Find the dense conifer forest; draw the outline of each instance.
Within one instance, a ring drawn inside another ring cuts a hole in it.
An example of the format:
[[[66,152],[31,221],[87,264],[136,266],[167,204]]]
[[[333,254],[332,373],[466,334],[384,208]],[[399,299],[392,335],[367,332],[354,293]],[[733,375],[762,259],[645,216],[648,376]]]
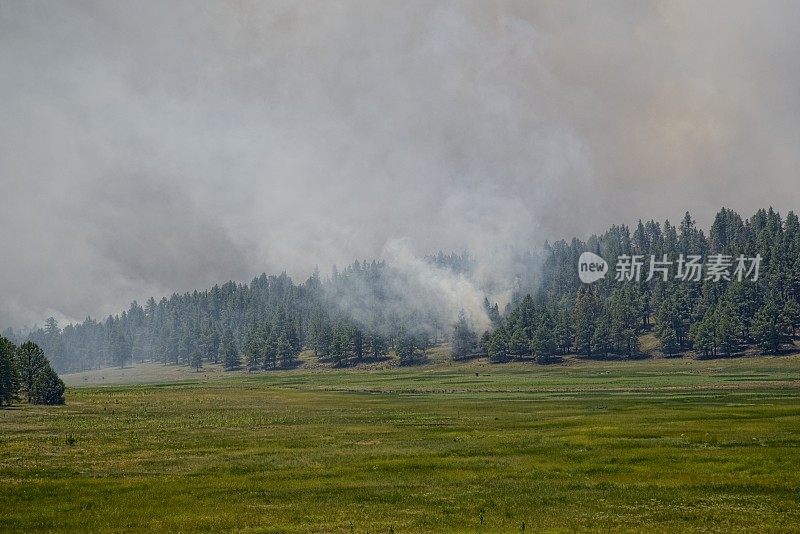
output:
[[[43,349],[57,371],[66,372],[151,361],[200,369],[209,363],[222,364],[225,369],[265,370],[296,367],[301,350],[311,350],[320,361],[338,367],[387,358],[393,353],[402,365],[423,361],[427,348],[451,341],[454,360],[484,355],[497,362],[519,359],[547,363],[570,353],[593,358],[639,358],[656,352],[668,356],[691,353],[701,357],[729,356],[747,351],[774,353],[792,349],[800,315],[800,224],[794,212],[783,217],[771,209],[762,209],[747,220],[727,208],[718,212],[707,235],[687,213],[678,224],[639,221],[634,229],[622,224],[584,241],[577,239],[545,244],[541,253],[523,255],[518,263],[525,266],[515,278],[510,302],[503,306],[484,298],[482,322],[462,311],[456,321],[445,322],[440,304],[406,296],[407,275],[380,261],[358,261],[323,278],[318,271],[299,285],[285,275],[261,275],[248,284],[229,282],[210,289],[132,303],[127,310],[99,321],[93,318],[61,328],[55,319],[48,319],[43,327],[26,332],[7,329],[3,334],[17,345],[30,341]],[[725,257],[731,270],[720,276],[686,277],[676,258]],[[593,284],[583,284],[578,278],[578,257],[587,250],[609,260],[610,273]],[[431,267],[468,278],[474,263],[468,254],[439,254],[425,259]],[[615,260],[621,257],[643,257],[642,278],[628,281],[615,280]],[[739,280],[733,275],[737,257],[761,257],[757,277]],[[666,272],[648,273],[650,259],[670,260]],[[653,333],[659,347],[642,351],[641,335]],[[490,325],[479,332],[475,324]]]
[[[759,211],[747,221],[731,210],[723,209],[717,213],[708,235],[698,228],[688,212],[676,227],[667,221],[662,225],[654,221],[639,222],[633,231],[627,226],[614,226],[601,236],[593,236],[587,241],[559,242],[547,247],[541,285],[534,293],[525,296],[505,317],[498,318],[494,330],[483,334],[482,346],[491,359],[498,361],[518,357],[531,357],[543,361],[572,352],[587,357],[610,357],[633,358],[642,356],[639,343],[641,334],[652,332],[659,341],[659,352],[669,357],[690,351],[701,357],[729,356],[751,349],[774,354],[793,347],[797,327],[800,322],[800,222],[792,211],[784,218],[771,209]],[[576,266],[583,251],[592,251],[605,258],[642,256],[645,260],[640,281],[618,282],[612,274],[590,285],[579,282]],[[720,258],[730,269],[718,275],[708,272],[686,277],[686,265],[679,265],[678,259],[693,256],[708,259]],[[739,257],[761,259],[757,272],[739,280],[735,274]],[[671,258],[666,274],[658,273],[649,280],[648,261],[652,257],[657,261]]]

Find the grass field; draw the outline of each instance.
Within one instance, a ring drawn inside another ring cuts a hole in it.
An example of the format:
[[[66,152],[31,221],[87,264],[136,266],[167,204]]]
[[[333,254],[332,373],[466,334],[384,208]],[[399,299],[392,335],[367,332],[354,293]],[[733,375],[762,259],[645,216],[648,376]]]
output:
[[[99,386],[122,382],[155,382],[165,375],[157,366],[65,376],[70,387],[65,407],[22,406],[0,412],[0,531],[158,531],[233,530],[255,532],[520,532],[588,530],[715,531],[800,531],[800,356],[718,360],[656,359],[633,362],[569,362],[564,365],[491,365],[478,361],[456,366],[437,361],[421,368],[309,369],[253,375],[168,369],[169,382]]]

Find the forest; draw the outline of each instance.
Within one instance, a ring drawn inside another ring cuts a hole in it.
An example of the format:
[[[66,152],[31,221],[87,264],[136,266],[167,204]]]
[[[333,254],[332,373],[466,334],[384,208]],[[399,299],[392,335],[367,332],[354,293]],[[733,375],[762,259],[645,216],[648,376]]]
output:
[[[230,281],[206,290],[132,303],[127,310],[101,320],[88,317],[81,323],[62,326],[53,318],[27,332],[8,329],[2,334],[16,345],[32,342],[42,349],[58,372],[69,372],[146,362],[202,368],[206,364],[222,364],[226,370],[264,370],[293,368],[302,349],[311,351],[320,361],[337,368],[386,359],[393,353],[402,366],[425,361],[425,351],[432,346],[451,342],[453,359],[487,356],[491,362],[518,360],[547,363],[571,354],[592,358],[632,359],[651,355],[717,357],[756,351],[771,354],[792,350],[800,317],[800,221],[792,211],[783,217],[771,208],[760,210],[748,219],[724,207],[717,213],[707,234],[687,212],[678,224],[639,221],[635,228],[620,224],[588,239],[545,243],[539,253],[522,255],[519,264],[527,267],[517,275],[510,301],[502,306],[485,297],[483,309],[489,326],[478,332],[475,318],[462,310],[456,321],[445,322],[440,306],[410,300],[404,295],[405,275],[383,261],[358,261],[323,278],[318,271],[297,285],[287,274],[258,276],[248,284]],[[580,282],[577,269],[578,257],[587,250],[606,258],[637,255],[646,258],[719,255],[761,257],[759,278],[741,281],[733,278],[685,280],[671,271],[666,275],[622,283],[610,275],[590,285]],[[469,253],[439,254],[425,258],[432,267],[468,278],[474,265]],[[643,349],[640,340],[644,334],[654,334],[659,347]]]

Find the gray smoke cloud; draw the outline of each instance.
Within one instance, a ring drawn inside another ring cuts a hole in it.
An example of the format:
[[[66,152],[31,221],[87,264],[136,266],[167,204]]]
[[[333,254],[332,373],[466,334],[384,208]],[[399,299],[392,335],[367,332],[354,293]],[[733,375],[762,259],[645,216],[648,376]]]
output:
[[[30,325],[50,315],[70,320],[120,311],[130,301],[284,269],[297,278],[360,258],[389,256],[410,272],[423,267],[415,258],[437,250],[469,250],[478,260],[479,280],[442,279],[439,272],[420,272],[421,286],[459,292],[452,306],[472,307],[482,287],[512,271],[510,250],[535,248],[546,239],[587,235],[616,222],[634,223],[638,218],[676,219],[690,209],[704,225],[722,204],[746,213],[768,204],[785,211],[797,206],[800,149],[800,2],[578,2],[480,1],[336,2],[275,0],[266,2],[0,2],[0,214],[0,327]]]

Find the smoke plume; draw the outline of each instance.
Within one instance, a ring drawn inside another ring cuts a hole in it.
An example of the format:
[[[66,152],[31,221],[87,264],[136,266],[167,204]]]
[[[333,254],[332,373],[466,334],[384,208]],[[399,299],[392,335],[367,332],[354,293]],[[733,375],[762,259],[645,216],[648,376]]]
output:
[[[797,206],[800,147],[800,5],[796,2],[557,2],[499,1],[319,2],[81,1],[65,3],[33,1],[0,3],[0,249],[0,327],[33,325],[51,314],[64,321],[119,312],[130,301],[286,269],[295,279],[361,258],[384,257],[456,312],[461,308],[478,310],[486,287],[497,300],[507,295],[516,251],[535,249],[546,239],[588,235],[613,223],[678,217],[690,209],[703,225],[722,204],[746,213],[770,204],[785,212]],[[474,277],[445,276],[418,258],[439,251],[469,250],[477,262]]]

